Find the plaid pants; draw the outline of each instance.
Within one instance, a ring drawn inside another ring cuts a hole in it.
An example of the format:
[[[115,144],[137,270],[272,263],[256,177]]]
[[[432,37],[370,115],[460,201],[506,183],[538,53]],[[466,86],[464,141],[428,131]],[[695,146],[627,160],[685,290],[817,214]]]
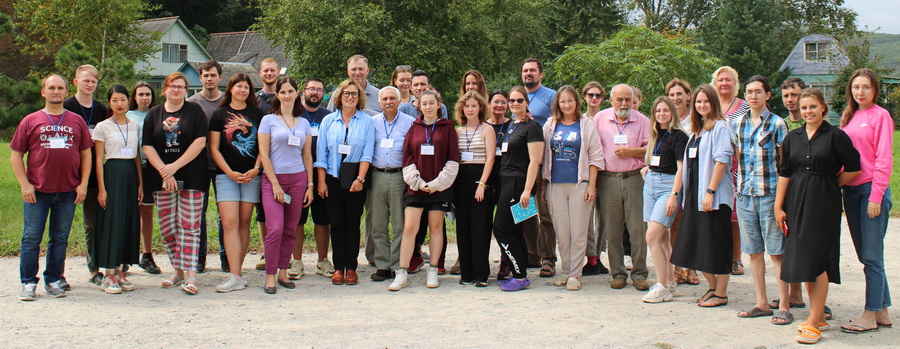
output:
[[[155,191],[153,195],[157,205],[161,237],[166,247],[173,268],[183,270],[196,270],[200,241],[200,223],[203,197],[204,193],[198,190],[184,190],[180,191]]]

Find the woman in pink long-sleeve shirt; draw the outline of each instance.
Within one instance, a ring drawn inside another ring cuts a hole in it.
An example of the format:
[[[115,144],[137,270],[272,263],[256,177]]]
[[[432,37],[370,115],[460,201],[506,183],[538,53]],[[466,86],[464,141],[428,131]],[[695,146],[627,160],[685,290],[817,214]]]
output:
[[[850,231],[859,260],[863,263],[866,282],[865,307],[862,316],[843,326],[842,331],[850,333],[862,333],[876,330],[882,326],[888,326],[892,323],[887,309],[892,305],[884,265],[884,239],[887,229],[889,214],[892,205],[889,184],[892,168],[892,146],[894,123],[889,112],[875,104],[879,96],[880,84],[873,70],[864,68],[854,72],[846,89],[847,107],[842,117],[841,127],[849,137],[860,154],[861,174],[843,188],[844,205]]]

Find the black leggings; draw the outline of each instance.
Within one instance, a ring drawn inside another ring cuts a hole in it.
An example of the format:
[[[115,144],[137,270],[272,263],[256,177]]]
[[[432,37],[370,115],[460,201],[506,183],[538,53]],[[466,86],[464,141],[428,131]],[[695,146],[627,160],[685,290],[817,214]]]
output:
[[[519,200],[525,186],[525,178],[509,176],[502,176],[500,180],[500,193],[498,197],[496,216],[493,225],[494,235],[501,249],[502,258],[508,262],[514,278],[524,279],[527,275],[527,248],[522,224],[515,224],[510,207],[515,204],[519,204]]]
[[[461,279],[465,281],[482,281],[487,282],[490,272],[489,257],[494,200],[493,187],[485,188],[484,199],[480,202],[474,199],[474,195],[479,186],[476,182],[480,180],[484,168],[484,164],[462,164],[454,185],[454,203],[456,211],[456,225],[460,267],[461,271]]]
[[[341,271],[346,270],[356,270],[358,264],[357,260],[360,246],[360,223],[363,210],[363,205],[366,199],[367,189],[357,192],[351,192],[347,189],[341,189],[340,180],[329,175],[326,180],[329,195],[326,204],[331,226],[330,230],[335,270]],[[295,198],[299,200],[303,198]]]

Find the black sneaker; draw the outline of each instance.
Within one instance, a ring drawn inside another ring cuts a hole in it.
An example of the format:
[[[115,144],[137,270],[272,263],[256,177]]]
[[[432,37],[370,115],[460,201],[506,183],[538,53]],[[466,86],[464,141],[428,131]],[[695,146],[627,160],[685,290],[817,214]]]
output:
[[[227,255],[223,252],[224,253],[220,253],[221,269],[224,272],[230,272],[230,266],[227,257]]]
[[[595,265],[590,265],[589,263],[584,266],[582,271],[582,275],[586,276],[591,275],[595,275],[608,274],[609,270],[600,262]]]
[[[103,274],[98,272],[99,273],[94,273],[90,279],[89,278],[89,282],[94,284],[98,286],[100,286],[102,283],[104,275]]]
[[[160,274],[161,272],[160,268],[156,264],[152,256],[148,257],[142,257],[139,263],[140,267],[150,274]]]
[[[206,270],[206,261],[207,257],[205,253],[200,253],[198,257],[197,270],[196,268],[197,273],[204,273]]]
[[[392,278],[392,274],[391,271],[385,270],[377,270],[375,273],[371,274],[370,278],[374,281],[383,281]]]

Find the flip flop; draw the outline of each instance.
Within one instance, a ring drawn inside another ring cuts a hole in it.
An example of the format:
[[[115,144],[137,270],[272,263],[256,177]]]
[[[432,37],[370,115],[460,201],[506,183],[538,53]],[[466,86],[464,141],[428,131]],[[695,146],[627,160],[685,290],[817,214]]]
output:
[[[780,299],[773,299],[769,304],[770,308],[779,308],[780,306]],[[790,303],[789,306],[791,308],[804,308],[807,306],[805,302],[800,302],[802,303]]]
[[[830,320],[833,318],[833,314],[831,308],[830,309],[827,305],[825,306],[824,307],[824,314],[825,320]]]
[[[708,289],[701,297],[696,299],[696,302],[699,303],[704,302],[709,299],[713,294],[714,296],[715,289]]]
[[[752,318],[764,316],[773,316],[774,313],[771,309],[766,311],[761,309],[755,305],[751,305],[741,310],[737,315],[740,318]]]
[[[841,326],[841,331],[846,333],[855,334],[859,334],[878,331],[878,325],[873,328],[866,328],[859,325],[853,324],[852,322],[849,324]]]
[[[775,310],[772,318],[771,322],[776,325],[786,325],[791,324],[794,320],[792,313],[786,311],[780,310]],[[779,319],[781,321],[775,321]]]
[[[888,323],[884,324],[880,323],[877,323],[877,326],[880,328],[892,328],[892,323]]]
[[[708,298],[705,302],[698,303],[699,307],[710,308],[724,306],[728,304],[728,300],[727,296],[723,297],[717,296],[713,294],[713,295]],[[717,304],[705,305],[703,304],[709,304],[708,302],[713,299],[720,299],[725,301]]]

